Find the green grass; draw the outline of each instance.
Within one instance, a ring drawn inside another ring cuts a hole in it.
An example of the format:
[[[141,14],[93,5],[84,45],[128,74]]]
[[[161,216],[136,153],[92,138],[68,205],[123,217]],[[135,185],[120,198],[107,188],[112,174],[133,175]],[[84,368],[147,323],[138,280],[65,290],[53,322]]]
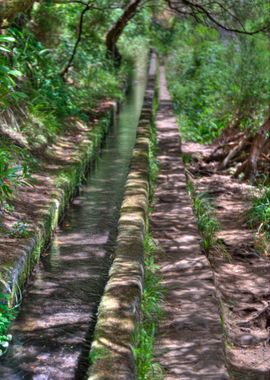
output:
[[[153,202],[156,184],[157,177],[159,172],[159,163],[157,159],[158,144],[157,139],[157,134],[155,122],[156,113],[157,113],[159,105],[159,75],[157,75],[155,85],[155,92],[153,101],[152,112],[152,116],[150,132],[150,140],[149,163],[149,178],[150,186],[149,203],[150,207]]]
[[[263,187],[262,191],[260,196],[254,196],[252,202],[252,206],[248,214],[248,223],[250,227],[257,230],[255,238],[256,247],[264,254],[270,254],[270,187]]]
[[[144,241],[144,266],[145,270],[144,279],[144,289],[141,308],[141,322],[137,329],[134,338],[133,350],[135,358],[136,364],[137,380],[162,380],[164,376],[163,368],[155,361],[154,348],[158,321],[162,318],[163,313],[162,306],[162,302],[164,294],[164,290],[161,285],[157,272],[159,268],[155,262],[155,258],[158,249],[149,231],[147,231]],[[154,199],[156,182],[159,170],[159,165],[157,159],[157,137],[154,119],[158,106],[158,98],[155,96],[153,107],[153,118],[150,131],[149,173],[150,188],[149,197],[149,207],[148,212],[151,213],[151,205]],[[158,93],[158,82],[156,82],[156,96]]]
[[[270,187],[265,187],[262,192],[262,193],[259,197],[255,197],[253,198],[252,207],[249,213],[249,223],[253,228],[256,227],[261,231],[263,232],[267,232],[270,237]]]
[[[208,254],[211,248],[219,243],[218,239],[217,239],[216,235],[220,228],[218,221],[213,217],[213,207],[211,203],[211,199],[210,199],[208,194],[203,192],[201,193],[196,193],[195,187],[191,180],[188,180],[187,185],[188,183],[188,191],[193,202],[193,207],[195,214],[197,218],[198,227],[203,239],[203,248],[206,254]]]
[[[0,148],[0,208],[6,209],[6,205],[10,202],[13,197],[14,190],[18,187],[22,185],[27,186],[31,186],[30,182],[31,178],[29,171],[29,164],[30,160],[26,153],[21,149],[17,148],[13,148],[7,144],[6,146],[4,141],[1,141]]]
[[[185,166],[190,164],[192,161],[192,156],[191,154],[182,152],[182,154],[181,154],[183,162]]]
[[[159,166],[158,162],[156,158],[157,152],[157,140],[156,131],[154,126],[152,126],[150,131],[151,135],[150,140],[150,145],[149,160],[150,162],[149,169],[150,188],[149,201],[150,206],[152,202],[153,202],[155,190],[155,186],[157,178],[159,171]]]
[[[144,291],[142,301],[142,319],[134,338],[134,349],[133,349],[136,361],[137,375],[137,380],[162,380],[164,374],[161,366],[155,362],[154,351],[154,346],[157,322],[162,318],[162,311],[161,304],[164,292],[163,290],[156,272],[159,268],[155,263],[155,255],[157,251],[157,248],[151,235],[148,233],[145,238],[145,276]]]

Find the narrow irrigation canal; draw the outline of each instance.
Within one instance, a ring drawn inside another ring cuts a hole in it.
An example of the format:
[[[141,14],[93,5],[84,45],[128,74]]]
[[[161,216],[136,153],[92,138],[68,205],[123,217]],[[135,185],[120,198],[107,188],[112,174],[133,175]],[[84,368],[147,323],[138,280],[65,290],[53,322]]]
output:
[[[0,361],[0,380],[19,380],[24,379],[47,380],[82,379],[87,365],[87,356],[95,323],[97,308],[106,282],[116,235],[117,223],[132,151],[135,140],[138,121],[143,101],[146,79],[146,59],[141,58],[134,69],[132,84],[128,93],[126,102],[122,105],[117,121],[110,134],[98,160],[87,182],[82,188],[80,195],[74,200],[49,250],[43,257],[37,272],[25,295],[19,316],[12,327],[13,342],[7,355]]]

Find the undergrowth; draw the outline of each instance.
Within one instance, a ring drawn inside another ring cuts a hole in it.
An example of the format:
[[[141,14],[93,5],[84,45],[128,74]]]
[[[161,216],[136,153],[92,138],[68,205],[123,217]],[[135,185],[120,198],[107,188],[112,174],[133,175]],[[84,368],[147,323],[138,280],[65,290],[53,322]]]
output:
[[[245,130],[249,133],[262,124],[265,119],[269,103],[269,71],[270,65],[269,40],[264,36],[244,38],[239,35],[233,37],[228,35],[224,36],[217,31],[202,25],[195,25],[188,22],[176,23],[170,34],[166,36],[164,43],[167,48],[168,55],[167,64],[168,68],[167,72],[169,87],[172,97],[175,111],[178,118],[183,140],[190,140],[202,143],[210,143],[219,136],[225,128],[230,127]]]
[[[187,183],[189,193],[193,203],[193,207],[196,217],[197,217],[198,227],[202,237],[203,248],[206,254],[209,254],[210,249],[218,244],[219,242],[216,235],[220,228],[219,224],[213,216],[213,207],[211,203],[211,199],[210,199],[208,194],[204,192],[200,193],[196,193],[195,187],[191,180],[188,180]]]
[[[124,96],[122,89],[123,84],[131,67],[131,60],[123,57],[121,68],[115,68],[112,61],[106,56],[106,47],[103,40],[103,34],[118,16],[117,12],[111,12],[110,16],[100,20],[102,27],[89,35],[87,33],[81,42],[73,64],[67,78],[62,78],[60,74],[62,69],[71,53],[76,37],[77,24],[80,14],[81,4],[72,4],[68,7],[58,6],[49,2],[42,2],[42,4],[36,3],[32,10],[32,22],[18,27],[15,23],[5,31],[5,35],[0,36],[0,132],[1,139],[0,174],[0,208],[5,211],[10,202],[16,187],[27,185],[28,174],[32,169],[28,159],[30,153],[34,153],[37,157],[41,157],[45,148],[56,140],[58,136],[67,133],[77,121],[90,122],[99,103],[110,98],[122,100]],[[96,12],[88,12],[87,17],[89,23],[97,17]],[[17,143],[20,139],[21,152],[17,155]],[[2,138],[8,134],[8,139]],[[128,32],[126,38],[130,38]]]
[[[11,323],[15,318],[17,314],[17,306],[14,307],[10,306],[11,297],[7,294],[0,293],[0,356],[2,356],[7,350],[9,346],[9,342],[11,341],[12,337],[12,335],[7,333],[9,327]]]
[[[164,376],[164,372],[161,366],[155,361],[154,350],[155,339],[158,321],[162,318],[163,311],[161,306],[164,294],[164,290],[160,283],[160,279],[157,273],[159,267],[155,262],[155,258],[158,249],[152,237],[148,227],[148,231],[145,236],[144,243],[144,289],[141,308],[141,322],[135,334],[133,351],[135,356],[137,375],[137,380],[162,380]],[[151,205],[154,199],[155,189],[157,176],[159,171],[159,167],[157,159],[157,140],[156,129],[154,120],[152,120],[150,135],[149,168],[149,179],[150,183],[149,202],[149,213],[151,210]],[[153,104],[153,115],[155,115],[158,107],[158,81],[156,87],[155,96]]]
[[[145,266],[144,289],[141,313],[142,313],[141,322],[136,333],[134,349],[134,353],[136,361],[137,375],[137,380],[159,380],[163,379],[163,369],[159,364],[155,362],[154,351],[154,346],[157,324],[162,316],[162,311],[161,304],[164,292],[163,290],[156,272],[159,268],[155,263],[155,255],[157,251],[157,247],[150,233],[148,233],[145,238],[144,246],[145,254]]]
[[[30,182],[31,178],[29,170],[30,165],[29,160],[26,153],[22,150],[14,147],[12,148],[8,145],[4,145],[1,142],[0,147],[0,208],[7,209],[13,196],[14,190],[19,186],[23,185],[27,186],[31,186]]]
[[[261,194],[262,195],[253,197],[251,210],[249,211],[248,218],[248,223],[251,228],[256,228],[257,231],[255,237],[255,244],[259,251],[265,254],[270,255],[270,187],[264,187]]]

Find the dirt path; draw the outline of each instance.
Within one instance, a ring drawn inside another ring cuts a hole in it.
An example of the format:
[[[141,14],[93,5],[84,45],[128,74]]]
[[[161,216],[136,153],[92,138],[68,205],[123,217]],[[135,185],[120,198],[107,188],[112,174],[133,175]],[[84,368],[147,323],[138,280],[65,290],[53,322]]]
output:
[[[223,350],[222,331],[214,285],[213,276],[208,260],[201,252],[200,243],[200,238],[192,210],[191,202],[186,189],[186,179],[182,160],[180,156],[179,134],[166,84],[164,69],[162,66],[161,71],[160,94],[160,106],[157,118],[158,139],[159,145],[158,159],[160,163],[160,171],[158,179],[154,209],[151,220],[151,227],[154,238],[164,251],[158,258],[162,280],[162,284],[166,290],[164,306],[165,315],[159,326],[158,337],[156,343],[156,357],[166,371],[165,380],[217,380],[228,379]]]
[[[212,253],[212,262],[215,273],[216,282],[222,302],[227,336],[227,355],[233,379],[256,380],[270,380],[270,347],[269,342],[270,312],[270,258],[260,254],[254,242],[255,231],[249,229],[247,223],[247,212],[250,207],[250,199],[252,187],[233,179],[228,175],[221,174],[213,171],[213,164],[192,164],[189,169],[194,176],[193,180],[198,192],[206,192],[211,196],[215,211],[215,216],[221,227],[218,237],[223,241],[227,254],[223,256]],[[210,152],[208,148],[198,144],[188,143],[183,146],[184,152],[190,154],[202,163],[201,157],[208,156]]]

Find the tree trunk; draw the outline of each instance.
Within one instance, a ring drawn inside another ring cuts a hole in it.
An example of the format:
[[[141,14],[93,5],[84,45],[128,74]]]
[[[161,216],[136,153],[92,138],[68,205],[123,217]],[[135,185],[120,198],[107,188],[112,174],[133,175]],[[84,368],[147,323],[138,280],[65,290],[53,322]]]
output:
[[[124,9],[123,13],[116,22],[109,30],[106,36],[106,43],[108,54],[108,56],[112,57],[115,63],[118,65],[121,59],[121,56],[117,48],[117,43],[123,31],[127,24],[135,15],[139,5],[141,4],[142,0],[131,0],[126,6]]]
[[[18,13],[25,12],[27,12],[33,5],[35,1],[36,0],[3,0],[1,1],[0,2],[0,27],[10,23],[16,17]]]

